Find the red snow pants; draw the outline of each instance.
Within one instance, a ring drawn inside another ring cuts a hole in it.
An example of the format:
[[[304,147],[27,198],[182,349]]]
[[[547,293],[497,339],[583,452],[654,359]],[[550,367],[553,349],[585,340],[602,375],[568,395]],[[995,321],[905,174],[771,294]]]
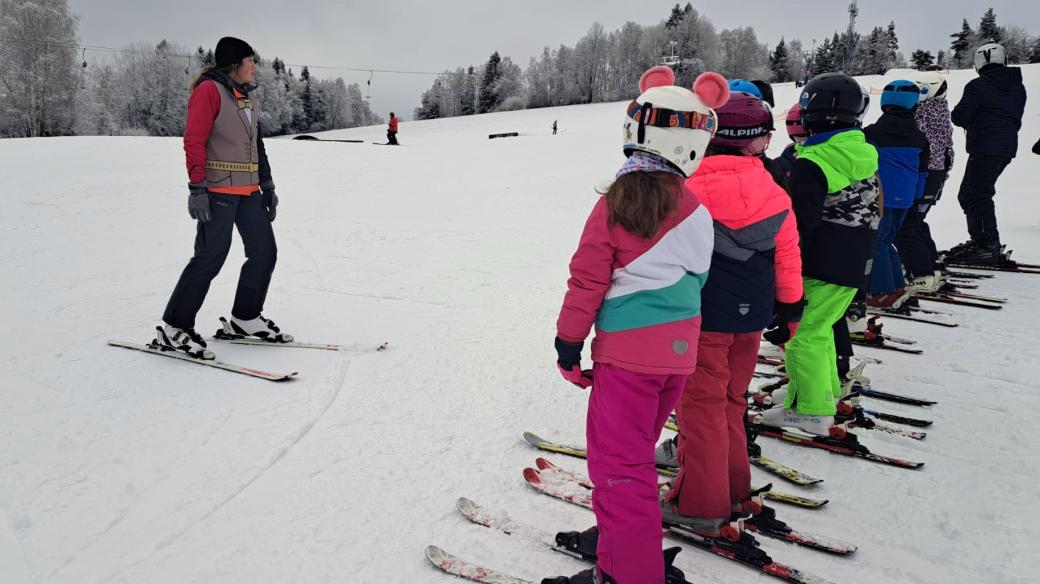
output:
[[[698,346],[697,369],[688,379],[677,409],[677,419],[680,432],[678,447],[680,471],[669,494],[669,500],[677,500],[680,514],[692,517],[719,519],[730,517],[732,504],[748,499],[751,480],[744,421],[747,404],[745,395],[752,379],[761,341],[761,332],[741,333],[710,332],[702,330]]]

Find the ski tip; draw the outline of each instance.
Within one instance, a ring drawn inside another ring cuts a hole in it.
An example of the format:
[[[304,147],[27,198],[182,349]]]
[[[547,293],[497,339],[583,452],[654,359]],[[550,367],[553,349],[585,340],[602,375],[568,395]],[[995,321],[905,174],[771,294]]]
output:
[[[534,433],[525,431],[523,433],[523,437],[525,441],[535,446],[539,446],[546,443],[546,441]]]
[[[480,507],[476,502],[466,497],[459,497],[456,502],[456,506],[458,510],[467,516]]]
[[[529,483],[533,485],[537,485],[541,484],[541,480],[539,472],[532,468],[528,467],[523,470],[523,476],[525,480]]]
[[[426,546],[425,551],[426,557],[433,563],[438,566],[439,566],[445,561],[451,558],[450,554],[439,547],[431,544]]]

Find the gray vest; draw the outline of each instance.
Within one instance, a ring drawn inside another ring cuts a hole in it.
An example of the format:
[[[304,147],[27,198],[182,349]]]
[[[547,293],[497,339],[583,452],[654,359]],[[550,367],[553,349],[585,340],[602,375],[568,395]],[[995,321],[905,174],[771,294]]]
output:
[[[239,99],[232,94],[231,90],[216,81],[221,98],[221,107],[206,145],[206,175],[209,186],[220,187],[259,185],[259,156],[257,146],[257,134],[259,110],[256,100],[250,97]],[[251,110],[251,116],[247,115],[246,110]]]

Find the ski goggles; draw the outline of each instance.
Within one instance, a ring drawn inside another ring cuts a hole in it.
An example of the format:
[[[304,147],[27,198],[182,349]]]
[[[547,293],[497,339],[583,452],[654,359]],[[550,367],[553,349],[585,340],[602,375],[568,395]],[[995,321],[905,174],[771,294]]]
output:
[[[639,123],[641,127],[646,126],[665,128],[681,128],[706,131],[714,135],[717,127],[717,118],[714,112],[704,113],[696,111],[678,111],[665,108],[656,108],[650,103],[640,104],[636,101],[632,101],[627,110],[628,117]]]

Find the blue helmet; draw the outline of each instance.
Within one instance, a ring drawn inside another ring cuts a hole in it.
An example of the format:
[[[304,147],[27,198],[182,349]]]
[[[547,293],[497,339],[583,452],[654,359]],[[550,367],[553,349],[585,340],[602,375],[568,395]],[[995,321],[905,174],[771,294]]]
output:
[[[879,103],[884,111],[887,106],[895,106],[907,109],[912,109],[917,105],[920,100],[921,92],[920,87],[914,82],[907,80],[895,80],[885,86]]]
[[[742,79],[732,79],[728,81],[730,92],[743,92],[753,95],[760,100],[764,99],[763,93],[759,87],[750,81]]]

